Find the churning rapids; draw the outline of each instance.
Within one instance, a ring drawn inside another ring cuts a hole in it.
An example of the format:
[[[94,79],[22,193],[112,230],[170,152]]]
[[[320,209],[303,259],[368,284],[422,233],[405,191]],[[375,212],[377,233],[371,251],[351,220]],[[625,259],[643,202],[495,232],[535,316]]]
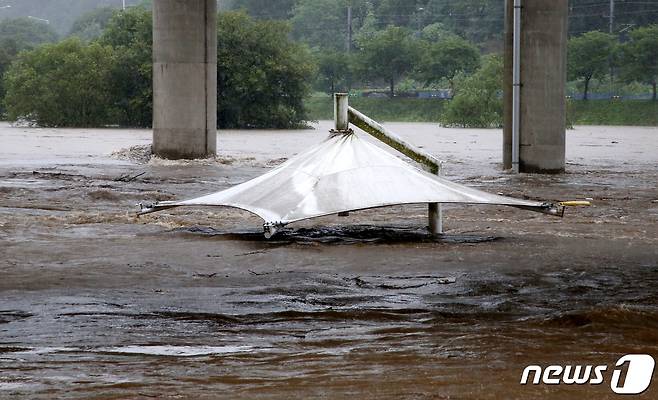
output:
[[[614,397],[609,386],[519,386],[522,371],[528,364],[612,365],[624,353],[649,353],[658,358],[658,287],[658,128],[578,127],[568,133],[568,173],[559,176],[509,175],[499,171],[501,132],[493,130],[452,130],[429,124],[390,124],[395,131],[447,161],[445,175],[450,179],[496,193],[542,200],[593,199],[592,208],[572,210],[562,219],[501,207],[446,207],[446,237],[436,240],[425,235],[426,206],[391,207],[293,224],[273,240],[263,240],[259,219],[238,210],[213,208],[176,210],[135,218],[136,203],[147,200],[170,200],[217,191],[255,176],[325,137],[330,124],[322,121],[315,131],[221,131],[218,159],[186,162],[150,161],[144,151],[151,132],[122,130],[64,130],[0,127],[0,353],[0,398],[337,398],[517,398],[596,399]],[[656,381],[643,396],[658,398]]]

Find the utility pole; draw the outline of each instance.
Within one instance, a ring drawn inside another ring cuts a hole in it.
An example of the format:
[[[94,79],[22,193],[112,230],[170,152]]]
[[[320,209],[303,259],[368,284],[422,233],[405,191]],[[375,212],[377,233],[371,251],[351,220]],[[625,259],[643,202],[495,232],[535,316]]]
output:
[[[610,0],[609,11],[609,34],[614,34],[614,20],[615,4],[614,0]],[[612,55],[610,55],[609,58],[610,83],[610,95],[611,99],[614,98],[614,68],[613,64]]]
[[[609,33],[613,35],[614,29],[614,20],[615,4],[614,0],[610,0],[609,13],[610,11],[609,20]]]
[[[352,6],[348,4],[347,11],[347,29],[346,50],[347,56],[349,56],[351,52],[352,44],[353,27],[352,22]],[[352,77],[350,72],[347,72],[346,81],[346,85],[347,93],[351,92]]]
[[[520,123],[521,119],[520,112],[521,83],[520,79],[521,67],[520,69],[521,59],[521,0],[514,0],[513,7],[513,45],[512,56],[513,60],[512,67],[512,138],[511,161],[511,165],[513,173],[519,173],[520,145]]]
[[[416,37],[420,38],[421,36],[421,21],[422,13],[424,12],[424,8],[423,7],[419,7],[418,9],[417,7],[416,20],[417,26]]]
[[[347,33],[346,50],[348,54],[351,52],[352,42],[352,6],[348,6],[347,9]]]

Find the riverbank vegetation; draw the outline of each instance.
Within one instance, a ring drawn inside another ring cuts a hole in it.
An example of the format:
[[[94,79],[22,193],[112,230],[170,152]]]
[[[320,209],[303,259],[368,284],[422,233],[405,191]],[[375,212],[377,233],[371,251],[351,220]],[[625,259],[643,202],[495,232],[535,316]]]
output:
[[[0,67],[5,68],[2,89],[6,115],[10,120],[25,120],[41,126],[58,127],[88,127],[114,125],[133,127],[150,127],[152,120],[152,17],[150,11],[142,7],[135,7],[122,12],[115,12],[104,24],[100,36],[90,39],[89,33],[95,31],[84,27],[97,26],[99,20],[91,18],[92,23],[79,24],[84,35],[75,35],[56,43],[45,40],[41,45],[23,52],[14,51],[5,58],[10,60],[4,62],[0,51]],[[308,119],[302,100],[310,93],[315,67],[307,47],[289,39],[289,26],[285,22],[256,20],[241,12],[223,12],[218,16],[218,34],[223,39],[218,41],[218,123],[221,128],[296,128],[304,125]]]
[[[218,124],[224,128],[292,128],[304,126],[307,121],[332,117],[331,98],[311,94],[345,91],[353,95],[351,103],[378,120],[427,121],[458,127],[496,127],[502,124],[502,38],[504,10],[498,0],[445,2],[437,0],[228,0],[221,3],[218,24]],[[42,126],[112,126],[149,127],[152,119],[152,18],[148,0],[133,0],[125,11],[110,8],[86,7],[63,35],[63,21],[52,25],[36,17],[0,20],[0,114],[13,120],[26,120]],[[568,68],[569,123],[656,125],[656,83],[658,79],[658,13],[641,4],[622,4],[617,11],[619,30],[604,34],[598,20],[582,12],[600,6],[587,0],[575,0],[571,10]],[[32,0],[27,0],[11,12],[28,11]]]
[[[658,103],[650,100],[630,100],[626,101],[612,100],[569,100],[567,106],[568,121],[570,125],[601,125],[624,126],[658,126]],[[368,115],[377,120],[387,122],[427,122],[444,124],[446,109],[450,101],[439,99],[395,98],[375,98],[353,97],[349,99],[351,105]],[[333,120],[333,111],[332,100],[329,95],[317,94],[305,100],[305,104],[310,118],[314,120]],[[460,126],[459,123],[452,126]]]

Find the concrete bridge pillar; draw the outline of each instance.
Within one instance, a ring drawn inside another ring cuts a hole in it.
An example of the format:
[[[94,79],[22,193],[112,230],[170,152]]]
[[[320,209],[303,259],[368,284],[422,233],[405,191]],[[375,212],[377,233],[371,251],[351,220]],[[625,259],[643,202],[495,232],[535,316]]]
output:
[[[520,71],[519,172],[562,173],[565,167],[566,91],[566,76],[568,0],[521,0]],[[513,26],[514,0],[506,0],[505,41],[504,110],[504,135],[503,158],[505,168],[512,168],[512,102]]]
[[[216,0],[153,0],[153,151],[158,156],[171,159],[199,158],[216,154],[217,114],[217,7]]]

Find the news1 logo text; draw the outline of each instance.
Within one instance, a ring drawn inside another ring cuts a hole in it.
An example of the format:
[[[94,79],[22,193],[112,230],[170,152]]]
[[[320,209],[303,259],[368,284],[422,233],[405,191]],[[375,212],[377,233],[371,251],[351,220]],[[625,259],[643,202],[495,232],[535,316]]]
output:
[[[611,376],[607,373],[609,365],[551,365],[544,367],[537,365],[529,365],[523,371],[520,383],[524,385],[530,384],[537,385],[541,384],[550,385],[600,385],[606,382],[606,378],[610,376],[610,388],[615,394],[630,395],[639,395],[648,389],[651,383],[655,366],[655,359],[649,354],[627,354],[618,359],[613,368]]]

